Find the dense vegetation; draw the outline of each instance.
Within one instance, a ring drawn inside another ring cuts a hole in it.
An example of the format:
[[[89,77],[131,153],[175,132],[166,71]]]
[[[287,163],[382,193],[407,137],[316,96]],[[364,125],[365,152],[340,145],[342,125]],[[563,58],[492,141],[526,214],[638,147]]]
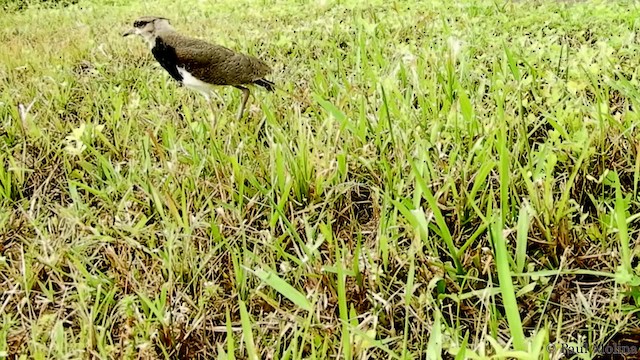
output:
[[[628,1],[557,2],[553,1],[272,1],[104,2],[88,0],[66,6],[32,6],[0,18],[0,355],[33,358],[328,358],[485,358],[555,358],[568,346],[584,345],[590,350],[609,344],[639,346],[637,247],[640,181],[638,86],[640,10]],[[178,31],[258,56],[273,66],[276,93],[255,90],[244,122],[233,121],[240,92],[223,87],[215,124],[202,97],[178,85],[158,66],[141,40],[119,36],[140,15],[168,16]]]
[[[17,11],[21,11],[30,8],[58,8],[67,6],[73,4],[79,3],[79,0],[0,0],[0,9],[6,13],[12,13]]]

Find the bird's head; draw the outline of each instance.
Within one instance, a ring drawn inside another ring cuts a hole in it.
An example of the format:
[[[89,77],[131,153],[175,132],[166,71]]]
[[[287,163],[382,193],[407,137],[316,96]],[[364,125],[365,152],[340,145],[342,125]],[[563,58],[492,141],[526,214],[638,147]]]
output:
[[[154,39],[158,32],[165,30],[171,30],[172,28],[170,24],[169,19],[161,17],[151,16],[143,16],[136,19],[133,23],[133,27],[122,34],[125,37],[131,35],[138,35],[142,37],[149,42]]]

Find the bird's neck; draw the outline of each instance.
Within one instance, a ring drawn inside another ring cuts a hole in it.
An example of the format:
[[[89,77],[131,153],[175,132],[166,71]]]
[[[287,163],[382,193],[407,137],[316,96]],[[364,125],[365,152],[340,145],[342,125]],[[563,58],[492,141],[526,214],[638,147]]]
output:
[[[157,38],[157,34],[153,33],[155,34],[147,34],[143,35],[143,38],[151,50],[155,45],[156,39]]]
[[[165,28],[158,31],[158,30],[152,33],[148,33],[143,35],[143,37],[145,41],[148,45],[151,50],[155,46],[157,37],[160,36],[174,32],[175,31],[171,28]]]

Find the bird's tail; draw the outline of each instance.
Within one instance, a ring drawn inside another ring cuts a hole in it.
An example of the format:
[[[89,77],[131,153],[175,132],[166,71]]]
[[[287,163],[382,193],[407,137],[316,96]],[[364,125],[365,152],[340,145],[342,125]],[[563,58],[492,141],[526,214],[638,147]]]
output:
[[[271,92],[275,90],[275,84],[272,82],[266,79],[262,78],[255,81],[254,80],[254,84],[264,87],[266,90]]]

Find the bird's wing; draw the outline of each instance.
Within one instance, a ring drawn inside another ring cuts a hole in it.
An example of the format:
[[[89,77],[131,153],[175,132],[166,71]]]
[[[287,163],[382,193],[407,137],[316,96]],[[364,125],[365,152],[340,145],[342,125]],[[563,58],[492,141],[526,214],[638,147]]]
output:
[[[184,37],[177,34],[172,34],[162,38],[175,49],[178,65],[184,68],[195,77],[210,84],[223,85],[237,85],[250,83],[263,77],[272,70],[263,62],[253,57],[237,53],[223,46],[211,44],[202,40]]]

